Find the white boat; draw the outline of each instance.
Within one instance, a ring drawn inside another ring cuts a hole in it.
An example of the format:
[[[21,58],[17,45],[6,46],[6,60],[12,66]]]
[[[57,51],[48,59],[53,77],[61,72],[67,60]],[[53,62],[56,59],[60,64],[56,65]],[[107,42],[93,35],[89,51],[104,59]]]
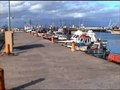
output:
[[[106,31],[106,32],[111,33],[111,30],[109,29],[107,30]]]
[[[77,31],[73,34],[71,38],[71,42],[69,42],[67,42],[67,47],[71,47],[71,43],[72,42],[74,41],[76,45],[76,49],[78,50],[85,51],[87,50],[87,46],[91,44],[92,42],[96,42],[97,40],[95,35],[96,34],[91,31],[91,30],[87,32],[83,32],[79,30]]]
[[[106,59],[106,57],[110,54],[110,50],[108,49],[107,48],[107,42],[97,41],[99,42],[95,42],[91,47],[90,45],[87,49],[87,53],[91,54],[95,56],[100,57]]]
[[[120,34],[120,27],[117,26],[113,26],[115,27],[112,27],[111,34]]]
[[[67,36],[65,35],[59,35],[58,38],[58,40],[67,40]]]
[[[98,40],[95,33],[91,30],[89,30],[86,32],[84,32],[79,30],[77,31],[72,35],[71,40],[61,41],[58,42],[64,43],[68,44],[66,46],[71,48],[72,42],[74,41],[76,45],[76,49],[79,50],[83,51],[87,51],[88,46],[89,46],[93,43],[97,43],[98,41]],[[100,40],[102,42],[100,43],[107,44],[105,41]]]
[[[24,30],[26,30],[26,32],[29,32],[33,30],[33,29],[32,25],[26,25],[25,27],[24,25]]]
[[[113,30],[112,29],[111,34],[120,34],[120,30]]]
[[[75,32],[71,38],[71,39],[75,41],[78,36],[79,38],[82,34],[86,34],[85,35],[90,37],[91,38],[91,42],[96,42],[97,40],[96,34],[91,30],[89,30],[86,32],[84,32],[79,30]]]
[[[97,42],[97,37],[95,33],[91,30],[88,30],[88,32],[86,32],[86,35],[90,37],[91,37],[91,42]]]
[[[76,45],[76,50],[86,51],[87,50],[87,46],[91,44],[91,39],[88,35],[87,37],[86,34],[82,34],[78,36],[77,34],[75,37],[74,36],[72,40],[71,38],[71,42],[67,42],[67,47],[71,47],[72,42],[74,41]]]

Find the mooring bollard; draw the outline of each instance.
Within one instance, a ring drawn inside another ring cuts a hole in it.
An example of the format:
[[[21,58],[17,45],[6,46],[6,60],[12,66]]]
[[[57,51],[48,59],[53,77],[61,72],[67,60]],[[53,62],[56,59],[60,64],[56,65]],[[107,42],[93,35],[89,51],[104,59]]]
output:
[[[71,51],[75,51],[75,42],[73,40],[72,44]]]
[[[4,77],[4,71],[1,67],[0,69],[0,90],[5,90]]]
[[[51,37],[51,42],[54,43],[54,37]]]
[[[6,51],[6,54],[10,54],[10,45],[8,43],[5,47]]]
[[[14,40],[13,33],[12,31],[5,31],[5,50],[6,54],[11,54],[13,51],[13,47],[14,41],[13,38]]]

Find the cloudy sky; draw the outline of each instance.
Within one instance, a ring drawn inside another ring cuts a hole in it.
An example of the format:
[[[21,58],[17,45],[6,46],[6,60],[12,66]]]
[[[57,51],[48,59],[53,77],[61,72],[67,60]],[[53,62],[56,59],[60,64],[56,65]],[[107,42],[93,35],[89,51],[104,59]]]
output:
[[[78,26],[82,23],[85,25],[83,26],[108,26],[110,19],[111,21],[111,25],[120,25],[120,1],[10,1],[11,5],[11,17],[15,17],[11,19],[12,25],[13,26],[20,27],[28,23],[28,22],[31,17],[32,24],[41,24],[46,25],[50,24],[55,23],[55,25],[65,24],[66,25],[70,25],[74,24]],[[0,26],[7,25],[8,9],[8,1],[0,1]]]

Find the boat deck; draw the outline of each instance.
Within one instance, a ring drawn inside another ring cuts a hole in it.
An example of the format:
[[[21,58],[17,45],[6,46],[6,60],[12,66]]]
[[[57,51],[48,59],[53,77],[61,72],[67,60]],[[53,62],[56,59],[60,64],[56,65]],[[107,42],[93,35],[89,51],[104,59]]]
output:
[[[27,90],[44,89],[120,89],[120,65],[111,62],[98,58],[88,55],[83,52],[79,51],[71,52],[71,50],[58,44],[53,44],[49,41],[44,39],[42,40],[41,41],[39,37],[33,36],[28,33],[20,32],[18,32],[14,34],[14,40],[15,38],[14,45],[14,53],[16,53],[16,55],[12,56],[13,55],[8,56],[6,55],[2,57],[0,57],[0,67],[4,69],[5,75],[5,85],[6,89],[17,89],[15,90],[23,89]]]

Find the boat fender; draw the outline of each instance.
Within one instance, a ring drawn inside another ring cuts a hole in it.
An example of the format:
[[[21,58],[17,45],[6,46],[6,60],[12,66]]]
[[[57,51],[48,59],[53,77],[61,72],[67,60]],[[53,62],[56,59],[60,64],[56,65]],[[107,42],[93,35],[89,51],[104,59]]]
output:
[[[112,61],[118,63],[120,63],[120,55],[118,54],[109,54],[107,58],[107,60]]]

